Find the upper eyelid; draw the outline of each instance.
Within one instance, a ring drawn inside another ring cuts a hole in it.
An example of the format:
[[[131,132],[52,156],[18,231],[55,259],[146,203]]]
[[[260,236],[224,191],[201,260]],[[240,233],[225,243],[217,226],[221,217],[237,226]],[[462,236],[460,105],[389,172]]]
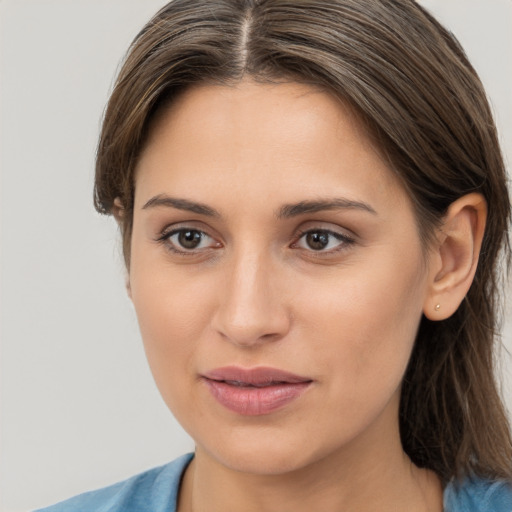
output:
[[[159,235],[163,238],[168,236],[173,233],[179,232],[184,230],[188,230],[197,231],[203,233],[208,236],[212,238],[216,238],[216,235],[211,234],[211,230],[207,229],[202,226],[198,226],[196,221],[187,221],[183,222],[179,222],[166,225],[163,229],[159,230]]]
[[[310,226],[299,226],[291,236],[292,240],[292,245],[297,243],[305,234],[317,231],[326,232],[337,238],[354,241],[357,237],[352,230],[338,226],[332,226],[332,224],[324,221],[317,222],[310,221],[305,224],[312,222]],[[159,233],[157,239],[162,241],[179,232],[185,230],[190,230],[199,232],[208,237],[219,242],[224,243],[217,234],[213,234],[210,230],[196,224],[197,221],[186,221],[166,225]]]
[[[307,229],[300,233],[296,236],[295,240],[292,244],[292,246],[297,245],[302,238],[306,235],[310,233],[321,232],[326,233],[332,236],[340,242],[340,245],[351,244],[355,242],[355,237],[342,233],[328,229]],[[317,254],[321,254],[323,252],[327,253],[331,251],[318,251]]]
[[[296,236],[299,237],[311,232],[320,231],[329,233],[334,236],[338,236],[342,238],[353,240],[355,241],[357,237],[356,233],[350,229],[336,225],[326,222],[321,222],[317,223],[314,223],[310,226],[302,226],[298,228]]]
[[[315,232],[323,232],[328,233],[334,236],[339,236],[345,238],[353,238],[353,236],[349,235],[343,231],[338,231],[334,229],[321,227],[323,228],[307,228],[299,231],[298,235],[302,236],[305,234]]]
[[[176,227],[178,228],[173,228],[166,230],[165,228],[162,232],[158,240],[163,240],[168,239],[173,236],[183,231],[195,231],[200,233],[213,240],[217,239],[204,230],[198,228],[192,227]]]
[[[214,236],[210,234],[208,229],[196,226],[194,221],[190,222],[178,223],[168,225],[159,231],[159,234],[164,235],[164,236],[174,232],[178,232],[184,230],[191,230],[200,232],[212,237],[213,238]],[[310,232],[319,231],[323,231],[331,233],[334,235],[338,234],[341,236],[351,236],[346,234],[347,231],[352,232],[342,227],[334,228],[317,225],[310,227],[300,227],[296,229],[295,236],[304,234]]]
[[[198,249],[199,248],[188,249],[172,241],[169,239],[182,231],[190,230],[188,231],[196,231],[205,235],[215,243],[217,243],[215,238],[210,235],[203,230],[185,226],[183,227],[165,228],[160,235],[156,238],[156,242],[164,246],[166,250],[177,255],[192,257],[203,253],[209,249],[216,248],[212,246]]]

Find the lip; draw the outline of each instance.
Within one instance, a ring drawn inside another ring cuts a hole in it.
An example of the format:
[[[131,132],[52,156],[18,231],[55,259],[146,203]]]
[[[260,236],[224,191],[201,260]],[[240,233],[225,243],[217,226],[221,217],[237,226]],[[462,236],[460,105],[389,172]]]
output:
[[[213,397],[222,405],[233,412],[241,415],[252,416],[269,414],[282,408],[299,398],[313,382],[311,378],[298,375],[279,369],[268,367],[245,368],[230,366],[213,370],[201,375]]]

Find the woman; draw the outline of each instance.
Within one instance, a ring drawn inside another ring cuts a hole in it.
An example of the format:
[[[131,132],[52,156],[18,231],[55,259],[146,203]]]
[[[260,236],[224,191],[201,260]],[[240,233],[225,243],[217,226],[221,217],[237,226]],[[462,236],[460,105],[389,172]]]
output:
[[[162,9],[136,37],[121,71],[106,112],[97,155],[96,206],[100,212],[114,215],[122,231],[129,293],[136,310],[149,363],[163,399],[196,443],[195,453],[111,487],[75,498],[47,510],[161,510],[194,511],[355,510],[432,511],[512,510],[512,447],[510,432],[493,374],[499,262],[506,244],[510,208],[504,168],[490,111],[478,78],[455,40],[414,1],[175,0]]]

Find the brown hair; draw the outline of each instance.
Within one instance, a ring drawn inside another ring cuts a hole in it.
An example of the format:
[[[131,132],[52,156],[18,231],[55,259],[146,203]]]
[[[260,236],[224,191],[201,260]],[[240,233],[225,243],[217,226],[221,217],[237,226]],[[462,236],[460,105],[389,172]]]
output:
[[[415,206],[420,232],[426,244],[452,202],[469,192],[479,191],[488,203],[488,219],[480,260],[472,287],[456,313],[445,321],[433,322],[423,318],[403,384],[400,411],[401,436],[404,449],[416,465],[434,470],[444,481],[470,474],[486,477],[512,479],[512,444],[508,422],[495,380],[500,253],[504,246],[508,255],[507,229],[510,211],[505,172],[492,116],[480,81],[456,39],[413,0],[175,0],[161,9],[135,38],[121,70],[107,108],[97,154],[95,206],[102,213],[112,213],[114,199],[119,197],[125,208],[122,227],[126,262],[129,266],[129,247],[132,223],[135,167],[154,113],[186,87],[198,83],[235,84],[245,76],[261,82],[293,80],[325,88],[352,106],[359,114],[408,191]]]

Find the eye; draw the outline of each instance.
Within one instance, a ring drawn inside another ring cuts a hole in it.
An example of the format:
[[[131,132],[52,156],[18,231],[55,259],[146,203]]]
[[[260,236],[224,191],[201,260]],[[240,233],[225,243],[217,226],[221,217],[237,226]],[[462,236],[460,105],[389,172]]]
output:
[[[317,229],[313,230],[310,230],[303,232],[298,240],[293,246],[296,247],[317,252],[327,252],[341,250],[344,246],[349,245],[354,243],[354,240],[346,235],[329,230],[321,229]]]
[[[163,234],[158,240],[166,244],[171,251],[179,253],[190,253],[211,248],[220,247],[220,244],[206,233],[197,229],[185,228],[179,228]]]

